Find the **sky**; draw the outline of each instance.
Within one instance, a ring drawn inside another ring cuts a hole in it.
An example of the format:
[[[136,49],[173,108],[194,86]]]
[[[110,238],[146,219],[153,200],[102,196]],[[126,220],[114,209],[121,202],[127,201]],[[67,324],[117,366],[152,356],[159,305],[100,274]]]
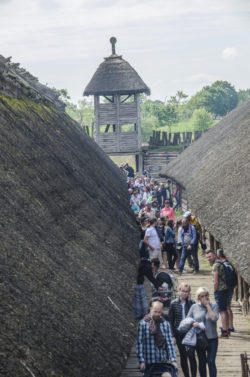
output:
[[[167,100],[180,89],[190,96],[194,94],[204,86],[212,84],[215,80],[228,80],[237,90],[250,88],[250,0],[42,0],[0,0],[0,54],[6,57],[12,56],[12,62],[18,62],[44,84],[60,89],[64,88],[68,89],[72,102],[77,103],[82,97],[83,91],[103,59],[111,54],[110,36],[117,37],[116,52],[131,64],[151,90],[151,99]]]

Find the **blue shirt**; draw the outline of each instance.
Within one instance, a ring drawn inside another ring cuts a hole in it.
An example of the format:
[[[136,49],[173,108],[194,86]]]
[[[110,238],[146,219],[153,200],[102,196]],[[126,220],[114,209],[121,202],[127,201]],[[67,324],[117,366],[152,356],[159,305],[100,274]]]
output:
[[[140,363],[150,364],[159,363],[164,363],[168,361],[168,355],[171,362],[176,362],[176,355],[174,345],[172,340],[172,336],[169,322],[165,321],[160,324],[160,328],[166,342],[164,347],[159,348],[155,345],[154,336],[150,334],[149,323],[143,320],[141,320],[138,325],[138,332],[136,348],[136,352]],[[167,356],[166,348],[167,348],[168,354]]]
[[[189,224],[188,227],[187,232],[184,232],[184,228],[182,227],[180,231],[180,239],[183,247],[185,246],[184,241],[184,233],[187,233],[190,237],[190,245],[193,246],[196,240],[197,236],[197,234],[195,226]]]
[[[176,234],[175,230],[171,229],[170,225],[169,227],[168,225],[165,235],[165,242],[170,243],[175,243],[175,234]]]

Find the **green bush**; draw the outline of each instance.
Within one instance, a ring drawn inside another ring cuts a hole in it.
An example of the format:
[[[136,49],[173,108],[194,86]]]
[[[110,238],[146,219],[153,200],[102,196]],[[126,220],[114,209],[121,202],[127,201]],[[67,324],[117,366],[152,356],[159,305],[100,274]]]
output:
[[[208,129],[213,122],[213,119],[212,114],[210,114],[205,108],[202,108],[194,110],[191,120],[193,124],[194,128],[194,130],[203,130]]]

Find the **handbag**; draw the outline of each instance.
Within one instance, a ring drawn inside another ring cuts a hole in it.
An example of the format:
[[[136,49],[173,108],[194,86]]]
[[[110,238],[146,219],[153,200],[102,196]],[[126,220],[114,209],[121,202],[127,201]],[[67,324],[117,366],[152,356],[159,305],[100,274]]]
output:
[[[201,332],[197,333],[197,337],[196,348],[202,351],[203,351],[207,350],[208,346],[208,341],[207,337],[205,333],[205,331],[199,331]]]

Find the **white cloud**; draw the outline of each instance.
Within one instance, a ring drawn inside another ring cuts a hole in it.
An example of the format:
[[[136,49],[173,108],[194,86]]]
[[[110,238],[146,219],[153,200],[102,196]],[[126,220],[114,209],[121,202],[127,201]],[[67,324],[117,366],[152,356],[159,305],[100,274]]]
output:
[[[233,47],[228,47],[226,48],[222,51],[221,56],[222,58],[227,60],[228,59],[233,59],[237,57],[238,55],[237,49]]]
[[[18,62],[43,81],[55,86],[68,88],[72,97],[78,97],[105,55],[110,55],[111,49],[109,38],[114,35],[118,41],[116,47],[117,53],[122,55],[137,71],[154,92],[155,98],[170,96],[182,89],[189,93],[199,89],[204,85],[208,85],[220,78],[225,71],[225,60],[218,58],[223,46],[231,46],[232,38],[247,46],[250,27],[250,0],[244,0],[155,0],[70,0],[0,0],[0,54],[13,57],[13,61]],[[241,77],[244,84],[248,67],[234,72],[234,64],[226,64],[227,79]],[[249,50],[241,48],[242,64],[249,61]],[[233,53],[225,50],[226,58],[232,57]]]
[[[206,81],[209,82],[214,81],[215,77],[214,76],[202,73],[197,73],[199,74],[194,74],[190,76],[189,76],[185,79],[190,82],[202,82]]]

